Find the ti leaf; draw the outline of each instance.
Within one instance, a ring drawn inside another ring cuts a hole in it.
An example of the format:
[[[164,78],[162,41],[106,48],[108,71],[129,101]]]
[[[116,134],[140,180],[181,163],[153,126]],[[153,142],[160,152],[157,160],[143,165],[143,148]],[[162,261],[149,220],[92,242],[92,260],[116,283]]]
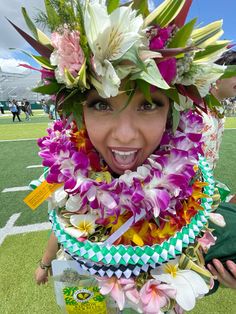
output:
[[[107,8],[108,14],[110,14],[116,9],[119,7],[120,1],[118,0],[108,0],[107,3]]]
[[[21,9],[21,10],[24,17],[26,23],[28,27],[31,31],[35,39],[37,40],[39,39],[38,36],[37,29],[36,27],[28,15],[26,10],[23,6]]]
[[[168,48],[174,48],[181,47],[185,47],[189,38],[190,38],[192,32],[197,19],[195,18],[186,24],[181,28],[179,30],[175,35],[168,46]]]
[[[173,133],[175,133],[178,127],[180,120],[180,112],[177,110],[176,109],[173,105],[172,107],[172,127]]]
[[[195,45],[201,48],[204,48],[211,44],[215,43],[221,36],[223,34],[222,25],[222,20],[218,20],[220,21],[216,21],[205,26],[204,27],[193,30],[192,35],[193,36],[191,36]]]
[[[43,94],[49,95],[53,95],[57,93],[60,89],[61,86],[56,82],[53,82],[47,85],[44,85],[33,88],[32,91]]]
[[[170,22],[174,20],[174,19],[178,14],[181,10],[185,2],[185,0],[180,0],[176,1],[170,0],[166,0],[160,5],[152,12],[147,16],[144,22],[144,26],[146,27],[152,23],[153,21],[161,27],[163,27],[167,26]]]
[[[220,79],[224,79],[229,78],[236,76],[236,65],[228,65],[224,72],[224,73],[220,78]]]

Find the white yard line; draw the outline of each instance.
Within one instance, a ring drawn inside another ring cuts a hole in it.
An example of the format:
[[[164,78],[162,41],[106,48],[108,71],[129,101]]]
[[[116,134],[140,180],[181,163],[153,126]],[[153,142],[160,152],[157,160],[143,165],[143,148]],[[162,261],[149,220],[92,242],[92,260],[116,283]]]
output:
[[[25,191],[31,190],[32,189],[28,186],[20,186],[22,187],[18,187],[4,188],[6,189],[2,190],[2,193],[10,192]]]
[[[21,214],[22,213],[17,213],[12,215],[5,226],[6,227],[0,228],[0,246],[8,235],[12,235],[26,233],[40,231],[47,230],[51,229],[51,223],[47,222],[28,225],[22,226],[14,226],[15,223]]]
[[[31,141],[34,140],[35,141],[39,138],[29,138],[27,139],[19,139],[5,140],[0,140],[0,142],[8,142],[23,141]]]
[[[35,168],[41,168],[44,166],[42,165],[33,165],[25,167],[28,169]]]

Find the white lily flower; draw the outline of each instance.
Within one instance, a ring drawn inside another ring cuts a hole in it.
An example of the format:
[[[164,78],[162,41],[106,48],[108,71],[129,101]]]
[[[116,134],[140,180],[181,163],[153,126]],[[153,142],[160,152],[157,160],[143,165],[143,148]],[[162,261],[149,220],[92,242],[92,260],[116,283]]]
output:
[[[119,59],[135,44],[139,41],[141,42],[141,28],[143,25],[143,19],[141,15],[136,16],[136,11],[132,10],[131,7],[120,7],[115,10],[109,15],[107,12],[107,8],[98,1],[94,1],[94,3],[89,3],[86,8],[85,15],[85,30],[89,45],[94,55],[94,67],[97,74],[99,76],[104,89],[103,97],[117,96],[120,83],[120,79],[116,73],[111,62]],[[111,81],[111,76],[114,79]]]
[[[214,63],[210,64],[209,63],[203,64],[204,63],[200,64],[193,64],[190,70],[187,74],[181,81],[181,84],[186,85],[192,85],[192,84],[196,86],[202,98],[203,97],[204,97],[208,94],[212,84],[216,82],[224,73],[226,66],[218,65]]]
[[[173,265],[173,262],[169,262],[151,271],[152,277],[156,279],[169,284],[176,289],[176,301],[180,307],[187,311],[189,311],[193,309],[196,303],[196,299],[204,295],[209,292],[209,289],[202,277],[195,272],[191,270],[185,269],[187,270],[182,270],[178,268],[178,263],[177,265],[175,260]]]
[[[74,226],[65,228],[65,232],[72,236],[76,238],[82,237],[86,237],[94,233],[95,232],[95,228],[96,226],[95,221],[97,218],[97,216],[88,214],[84,215],[72,215],[70,218],[70,223]]]

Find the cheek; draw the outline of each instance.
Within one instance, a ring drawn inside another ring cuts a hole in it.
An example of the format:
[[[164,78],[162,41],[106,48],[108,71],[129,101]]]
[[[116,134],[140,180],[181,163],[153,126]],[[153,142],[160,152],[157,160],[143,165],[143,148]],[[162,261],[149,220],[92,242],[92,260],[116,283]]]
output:
[[[159,145],[162,138],[164,131],[165,133],[167,118],[167,114],[161,119],[156,119],[151,122],[149,121],[150,122],[146,125],[149,126],[146,128],[145,135],[148,148],[152,151],[155,150],[158,145]]]

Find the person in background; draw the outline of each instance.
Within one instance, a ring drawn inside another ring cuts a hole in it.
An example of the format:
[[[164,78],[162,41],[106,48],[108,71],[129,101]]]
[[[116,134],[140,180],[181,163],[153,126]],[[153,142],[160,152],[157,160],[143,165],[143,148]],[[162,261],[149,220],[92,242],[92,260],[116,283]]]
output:
[[[0,102],[0,110],[1,114],[4,114],[4,104],[3,106],[2,102]]]
[[[222,112],[212,111],[208,111],[208,114],[203,113],[203,118],[204,128],[203,132],[204,150],[205,155],[211,168],[214,169],[219,158],[219,151],[224,129],[225,119]],[[223,262],[213,256],[217,247],[220,255],[223,249],[225,236],[221,235],[223,229],[213,226],[216,230],[218,238],[222,238],[220,242],[219,240],[214,248],[210,249],[206,259],[207,262],[212,261],[207,265],[212,274],[217,277],[218,281],[225,286],[236,289],[236,261],[230,260],[230,256],[223,261]],[[221,103],[225,100],[236,96],[236,76],[217,80],[211,90],[212,95]],[[234,195],[229,203],[221,203],[217,210],[218,214],[224,212],[224,216],[227,221],[227,226],[231,228],[231,229],[236,227],[235,223],[236,211],[236,198]],[[236,65],[236,51],[232,50],[228,50],[215,62],[220,65]]]
[[[9,109],[11,112],[13,116],[12,119],[13,117],[13,122],[15,122],[15,118],[17,117],[18,121],[21,122],[23,121],[20,119],[19,112],[17,107],[17,103],[15,99],[13,99],[13,100],[9,102]]]

